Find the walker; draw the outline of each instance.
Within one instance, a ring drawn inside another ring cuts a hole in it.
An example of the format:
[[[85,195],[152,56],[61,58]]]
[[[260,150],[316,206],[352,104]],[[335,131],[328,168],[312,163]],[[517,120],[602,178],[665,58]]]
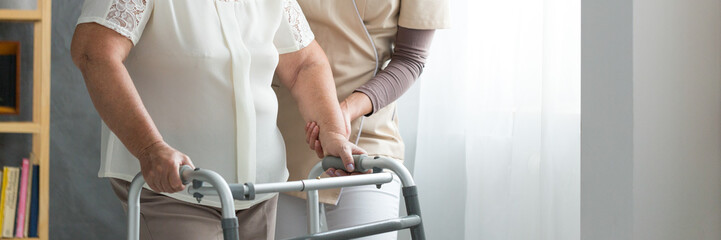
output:
[[[222,216],[221,223],[225,240],[239,240],[238,223],[234,207],[233,200],[253,200],[256,194],[298,191],[306,191],[308,198],[309,224],[308,229],[309,235],[301,237],[291,238],[292,240],[311,239],[348,239],[372,235],[409,228],[413,240],[425,240],[416,185],[410,173],[402,164],[395,160],[382,157],[370,157],[366,155],[353,155],[357,173],[373,169],[373,174],[325,178],[318,178],[324,171],[330,168],[344,169],[343,164],[339,157],[327,157],[313,167],[306,180],[286,182],[257,184],[250,183],[240,184],[227,184],[221,176],[213,171],[185,166],[181,166],[180,173],[182,181],[186,185],[192,182],[192,186],[187,187],[188,192],[200,202],[204,196],[217,195],[221,198]],[[381,185],[392,181],[393,175],[387,172],[381,172],[382,168],[395,172],[402,182],[402,191],[408,216],[384,220],[341,229],[321,232],[320,226],[318,190],[326,189],[365,185],[377,185],[380,189]],[[128,240],[139,240],[140,206],[140,193],[145,182],[142,173],[138,173],[133,180],[130,187],[128,199]],[[212,186],[203,186],[203,182],[206,182]]]

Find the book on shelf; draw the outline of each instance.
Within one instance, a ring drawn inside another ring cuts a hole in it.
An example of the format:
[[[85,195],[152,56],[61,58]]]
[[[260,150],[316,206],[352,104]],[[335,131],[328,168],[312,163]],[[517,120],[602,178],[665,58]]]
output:
[[[20,178],[19,189],[17,200],[17,211],[15,221],[15,227],[14,236],[20,238],[25,237],[24,233],[26,213],[27,199],[28,179],[30,164],[28,159],[24,158],[22,161]]]
[[[4,180],[5,176],[5,172],[3,168],[2,170],[4,171],[0,171],[0,237],[2,234],[2,221],[3,211],[2,213],[3,207],[1,206],[3,206],[4,192],[4,185],[6,181]]]
[[[23,159],[21,167],[3,166],[0,170],[0,237],[5,238],[13,238],[38,237],[37,233],[38,229],[39,193],[39,165],[35,164],[33,160]]]
[[[32,167],[31,200],[29,218],[29,222],[28,237],[38,237],[38,232],[39,198],[39,165],[35,164]]]
[[[23,236],[27,238],[29,231],[30,210],[31,206],[32,190],[33,168],[34,165],[31,163],[28,170],[26,201],[26,205],[24,215],[25,215],[24,219],[24,223]]]
[[[6,237],[10,238],[13,237],[18,190],[20,170],[20,168],[16,167],[12,167],[4,166],[3,169],[2,198],[2,237]]]

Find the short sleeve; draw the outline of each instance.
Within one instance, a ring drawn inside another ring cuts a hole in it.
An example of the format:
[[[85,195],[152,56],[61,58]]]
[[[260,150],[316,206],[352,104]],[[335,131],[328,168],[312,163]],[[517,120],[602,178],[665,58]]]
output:
[[[135,46],[138,41],[152,12],[153,0],[85,0],[82,10],[81,15],[78,20],[78,24],[85,23],[94,22],[113,30],[130,39]]]
[[[411,29],[441,29],[450,27],[450,16],[449,9],[450,0],[401,0],[401,6],[399,20],[399,26]]]
[[[309,45],[313,41],[314,36],[306,19],[301,9],[296,0],[283,0],[282,12],[282,18],[274,39],[274,43],[279,53],[282,54],[297,51]]]

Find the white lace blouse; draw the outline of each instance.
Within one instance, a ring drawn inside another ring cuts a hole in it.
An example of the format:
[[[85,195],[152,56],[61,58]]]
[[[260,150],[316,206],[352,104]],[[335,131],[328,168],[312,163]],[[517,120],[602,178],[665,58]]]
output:
[[[109,28],[130,39],[134,46],[126,60],[125,65],[147,109],[165,141],[191,158],[196,167],[214,170],[231,183],[253,182],[258,183],[286,181],[288,174],[285,165],[284,143],[276,125],[277,101],[271,83],[279,54],[296,51],[308,45],[314,38],[296,0],[86,0],[78,23],[94,22]],[[130,181],[140,169],[138,162],[108,128],[103,124],[100,177],[113,177]],[[245,209],[274,195],[260,195],[255,202],[236,202],[236,209]],[[197,201],[185,192],[166,195],[188,202]],[[201,204],[219,207],[218,198],[206,197]]]

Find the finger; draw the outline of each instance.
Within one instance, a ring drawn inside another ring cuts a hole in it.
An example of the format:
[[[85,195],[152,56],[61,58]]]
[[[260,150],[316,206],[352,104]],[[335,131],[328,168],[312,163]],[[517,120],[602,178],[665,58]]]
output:
[[[186,155],[187,156],[184,156],[182,163],[181,161],[181,166],[185,165],[190,167],[191,169],[195,169],[195,168],[194,164],[193,164],[191,159]],[[182,184],[182,179],[179,175],[179,179],[181,182],[181,187],[179,191],[181,191],[185,189],[185,185]],[[180,174],[179,171],[180,169],[177,170],[178,174]]]
[[[338,169],[334,172],[336,176],[347,176],[349,175],[348,172]]]
[[[313,142],[311,136],[312,136],[312,132],[316,124],[315,122],[311,122],[311,124],[310,124],[307,132],[306,133],[306,143],[310,144],[311,143]]]
[[[310,144],[310,137],[312,130],[312,128],[310,128],[310,124],[309,122],[309,126],[305,128],[305,140],[307,144]]]
[[[333,177],[335,177],[335,169],[333,168],[329,168],[326,172],[327,175]]]
[[[174,177],[171,179],[171,183],[173,186],[175,192],[181,191],[185,189],[185,186],[182,181],[179,170],[180,170],[180,166],[182,166],[186,165],[192,167],[190,168],[194,168],[192,163],[187,155],[183,155],[181,161],[173,172]]]
[[[323,158],[325,156],[324,153],[321,143],[319,140],[315,140],[315,145],[314,149],[316,153],[319,158]]]
[[[166,188],[165,183],[164,177],[160,177],[160,175],[157,176],[159,177],[156,177],[155,183],[157,191],[158,192],[167,192]]]
[[[311,129],[311,133],[310,140],[309,138],[310,143],[315,143],[314,149],[315,149],[317,153],[318,149],[318,144],[316,143],[318,139],[319,131],[319,130],[318,126],[313,126],[312,131]]]
[[[191,159],[187,156],[185,156],[182,162],[182,165],[187,165],[191,167],[192,169],[196,169],[195,168],[194,164],[193,164]]]
[[[305,140],[308,145],[310,142],[310,137],[312,129],[311,124],[312,126],[312,122],[309,122],[306,127],[305,130]]]
[[[172,187],[171,183],[172,173],[168,172],[169,171],[164,171],[163,175],[160,175],[160,182],[163,193],[164,192],[172,193]]]
[[[175,176],[177,171],[175,166],[174,165],[176,164],[169,164],[165,166],[163,174],[161,180],[164,188],[164,192],[172,193],[174,189],[173,185],[174,181],[173,176]]]
[[[349,174],[351,175],[361,175],[368,174],[372,173],[372,170],[366,170],[368,171],[360,172],[355,172]]]
[[[168,183],[171,191],[174,192],[176,192],[181,191],[183,186],[181,180],[180,181],[179,169],[176,167],[174,171],[172,171],[168,174],[169,180],[168,178]]]
[[[319,138],[319,127],[317,126],[316,125],[313,129],[311,137],[311,141],[314,140],[320,139]]]
[[[154,166],[155,170],[151,177],[152,177],[151,181],[153,181],[156,188],[155,187],[156,192],[166,192],[165,180],[164,180],[166,175],[164,173],[161,166],[159,165]]]
[[[349,143],[345,144],[342,148],[342,150],[339,154],[341,158],[347,172],[353,172],[355,168],[353,161],[354,162],[352,155],[352,148],[348,145],[353,145]]]

